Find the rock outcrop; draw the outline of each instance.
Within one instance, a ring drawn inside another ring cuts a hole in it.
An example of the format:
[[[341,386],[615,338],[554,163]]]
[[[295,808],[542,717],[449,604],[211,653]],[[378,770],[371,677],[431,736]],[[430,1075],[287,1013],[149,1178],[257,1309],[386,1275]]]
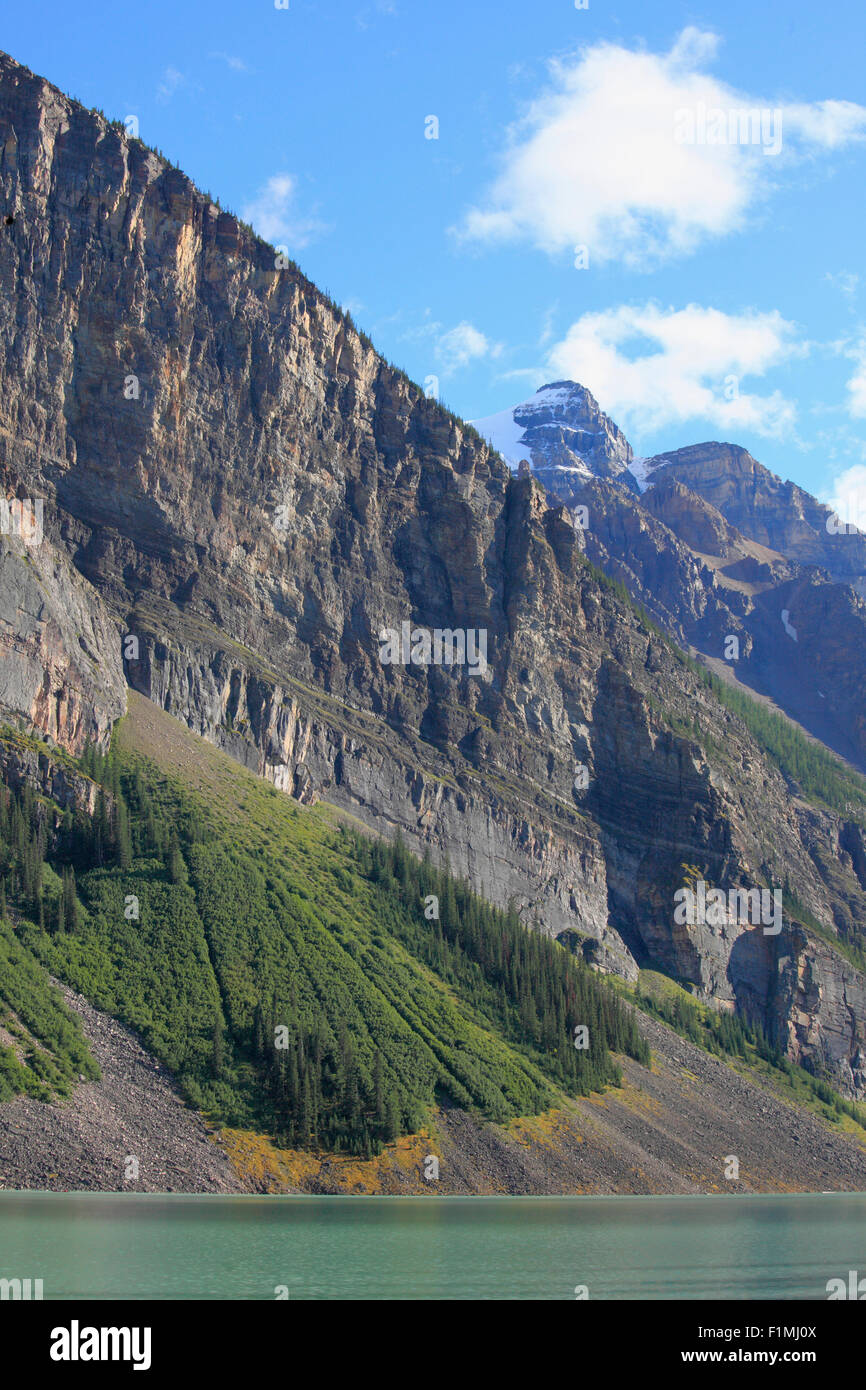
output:
[[[866,598],[866,535],[862,530],[844,525],[831,509],[790,481],[783,481],[754,459],[745,449],[726,443],[709,442],[654,456],[644,463],[647,477],[655,487],[676,480],[716,508],[742,535],[804,566],[820,566],[836,581],[851,584]]]
[[[113,723],[124,711],[126,689],[118,634],[98,596],[61,551],[45,542],[33,546],[17,537],[1,537],[0,548],[0,707],[39,731],[71,753],[80,753],[88,742],[106,747]]]

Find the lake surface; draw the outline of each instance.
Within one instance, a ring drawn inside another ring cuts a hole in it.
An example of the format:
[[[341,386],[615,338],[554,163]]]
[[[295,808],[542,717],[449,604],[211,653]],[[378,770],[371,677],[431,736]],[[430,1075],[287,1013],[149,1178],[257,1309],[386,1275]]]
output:
[[[826,1299],[826,1281],[855,1270],[866,1276],[866,1194],[723,1197],[443,1198],[293,1197],[0,1193],[0,1278],[42,1278],[45,1299],[272,1299],[281,1285],[292,1299],[575,1299],[575,1286],[587,1285],[590,1299]]]

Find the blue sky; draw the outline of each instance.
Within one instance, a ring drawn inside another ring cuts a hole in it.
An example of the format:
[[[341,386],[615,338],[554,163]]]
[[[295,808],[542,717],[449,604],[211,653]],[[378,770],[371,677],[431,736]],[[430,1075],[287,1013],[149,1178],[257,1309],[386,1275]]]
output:
[[[290,0],[286,10],[269,0],[69,4],[47,1],[6,9],[2,43],[9,53],[81,100],[119,118],[136,115],[142,135],[276,244],[285,244],[311,278],[347,306],[381,351],[421,383],[435,375],[443,401],[468,418],[487,416],[529,396],[541,382],[570,375],[589,387],[643,455],[711,438],[740,442],[775,471],[836,502],[847,514],[866,486],[866,266],[863,255],[866,172],[866,9],[861,0],[677,3],[541,0],[529,5],[511,0]],[[737,111],[764,112],[763,125],[738,124]]]

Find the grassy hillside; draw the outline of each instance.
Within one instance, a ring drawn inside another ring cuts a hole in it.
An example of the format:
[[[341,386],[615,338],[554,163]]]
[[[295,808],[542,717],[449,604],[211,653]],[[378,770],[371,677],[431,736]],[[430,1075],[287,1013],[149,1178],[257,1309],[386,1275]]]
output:
[[[494,1120],[539,1113],[565,1094],[584,1094],[620,1080],[612,1049],[649,1060],[630,1013],[611,989],[554,942],[526,933],[515,916],[494,910],[447,874],[414,860],[399,843],[387,847],[357,833],[326,808],[303,809],[134,694],[107,761],[89,754],[85,767],[102,788],[94,818],[65,816],[33,798],[15,809],[23,828],[7,850],[5,884],[19,914],[16,948],[140,1032],[147,1046],[173,1070],[190,1101],[222,1123],[272,1133],[284,1143],[367,1154],[421,1125],[434,1104],[453,1104]]]
[[[109,760],[88,753],[77,770],[91,781],[94,815],[66,813],[33,793],[0,789],[0,1101],[20,1091],[44,1099],[67,1095],[76,1076],[98,1074],[78,1024],[47,979],[52,972],[139,1031],[146,1045],[171,1068],[192,1105],[208,1113],[241,1146],[267,1134],[281,1154],[323,1150],[355,1164],[401,1136],[426,1134],[433,1108],[455,1106],[496,1122],[560,1112],[565,1097],[585,1095],[620,1081],[614,1051],[649,1061],[625,999],[835,1129],[862,1137],[865,1112],[783,1058],[758,1030],[701,1004],[672,981],[643,971],[637,990],[596,977],[560,945],[524,930],[514,914],[495,911],[431,862],[418,862],[398,841],[388,845],[330,807],[301,808],[136,695],[119,730]],[[573,1047],[576,1027],[588,1029],[587,1049]]]

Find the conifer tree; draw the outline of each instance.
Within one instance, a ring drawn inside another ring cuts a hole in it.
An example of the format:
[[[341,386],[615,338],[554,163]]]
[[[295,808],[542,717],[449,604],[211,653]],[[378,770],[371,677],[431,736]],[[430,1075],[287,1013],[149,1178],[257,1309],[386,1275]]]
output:
[[[223,1073],[224,1061],[224,1048],[223,1025],[218,1016],[214,1023],[212,1032],[211,1049],[211,1074],[214,1079],[220,1079]]]

